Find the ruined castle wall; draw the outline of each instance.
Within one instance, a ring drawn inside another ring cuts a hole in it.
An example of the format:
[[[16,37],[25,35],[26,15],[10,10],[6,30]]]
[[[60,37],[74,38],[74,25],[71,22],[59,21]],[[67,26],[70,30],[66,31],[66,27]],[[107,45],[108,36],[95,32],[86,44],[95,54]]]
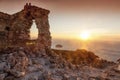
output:
[[[30,29],[32,25],[34,19],[36,24],[36,25],[38,29],[38,38],[36,42],[38,43],[35,44],[37,48],[41,49],[45,49],[46,47],[49,48],[51,47],[51,38],[49,28],[50,28],[49,25],[48,17],[49,11],[45,9],[39,8],[35,6],[27,5],[25,5],[24,9],[21,11],[15,14],[11,15],[6,14],[4,13],[0,13],[0,32],[1,30],[0,34],[4,34],[2,33],[6,34],[1,36],[0,37],[4,37],[5,38],[0,38],[4,41],[2,42],[0,40],[0,43],[6,43],[4,40],[8,40],[7,44],[10,43],[10,45],[15,46],[25,46],[26,44],[30,39]],[[9,31],[5,31],[6,27],[9,27]]]
[[[10,15],[5,13],[0,12],[0,46],[1,44],[0,49],[1,47],[5,47],[5,46],[7,43],[8,33],[9,29],[10,25],[9,27],[10,22],[9,24],[10,20]]]
[[[38,35],[38,45],[44,45],[40,47],[48,47],[48,49],[51,45],[51,38],[49,28],[48,18],[46,14],[45,16],[44,16],[40,18],[36,18],[35,20],[38,30],[39,34]]]
[[[14,44],[16,45],[21,44],[25,44],[26,41],[30,39],[30,35],[28,34],[30,34],[30,30],[29,30],[32,24],[32,20],[28,20],[24,18],[17,17],[14,22],[13,22],[11,26],[12,26],[12,34],[13,32],[12,36],[13,34],[12,39]]]
[[[0,12],[0,31],[5,31],[5,29],[8,25],[9,26],[10,17],[11,16],[5,13]]]

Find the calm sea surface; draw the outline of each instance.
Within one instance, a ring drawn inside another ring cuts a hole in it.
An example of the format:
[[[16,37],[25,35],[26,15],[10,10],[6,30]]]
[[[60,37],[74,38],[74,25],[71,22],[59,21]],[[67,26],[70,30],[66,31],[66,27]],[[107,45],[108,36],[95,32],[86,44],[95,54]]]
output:
[[[119,59],[120,57],[120,41],[95,41],[83,42],[76,40],[67,40],[57,39],[53,39],[52,44],[52,48],[56,49],[69,50],[84,49],[88,50],[93,52],[101,58],[111,61],[115,61]],[[59,44],[63,46],[62,48],[54,47],[58,44]]]

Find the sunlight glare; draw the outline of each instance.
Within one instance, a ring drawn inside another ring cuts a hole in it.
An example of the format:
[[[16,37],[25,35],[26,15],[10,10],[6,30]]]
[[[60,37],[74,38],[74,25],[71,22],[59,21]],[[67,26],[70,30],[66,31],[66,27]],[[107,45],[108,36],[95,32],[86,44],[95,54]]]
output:
[[[80,34],[80,39],[85,40],[91,39],[90,38],[90,33],[87,31],[85,31]]]

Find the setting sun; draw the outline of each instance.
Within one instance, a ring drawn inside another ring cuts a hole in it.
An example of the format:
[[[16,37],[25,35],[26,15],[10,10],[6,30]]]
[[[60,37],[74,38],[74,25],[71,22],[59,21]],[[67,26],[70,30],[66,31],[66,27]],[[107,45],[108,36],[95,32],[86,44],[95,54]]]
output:
[[[82,32],[80,35],[80,39],[84,40],[88,40],[90,37],[90,33],[86,31]]]

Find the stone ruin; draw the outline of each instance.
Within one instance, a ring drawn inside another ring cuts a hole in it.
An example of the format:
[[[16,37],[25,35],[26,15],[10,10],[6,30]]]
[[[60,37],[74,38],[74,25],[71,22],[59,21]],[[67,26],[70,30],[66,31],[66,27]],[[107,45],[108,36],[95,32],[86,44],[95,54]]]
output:
[[[36,47],[37,48],[41,49],[46,48],[50,48],[51,46],[51,38],[49,28],[48,15],[50,12],[51,11],[41,8],[37,7],[33,5],[30,4],[32,3],[26,3],[26,6],[25,4],[24,9],[19,12],[16,13],[12,15],[6,13],[0,12],[0,48],[11,47],[26,46],[32,44],[30,43],[34,43]],[[33,23],[33,19],[35,21],[38,31],[38,38],[35,40],[31,40],[30,37],[30,29]]]

